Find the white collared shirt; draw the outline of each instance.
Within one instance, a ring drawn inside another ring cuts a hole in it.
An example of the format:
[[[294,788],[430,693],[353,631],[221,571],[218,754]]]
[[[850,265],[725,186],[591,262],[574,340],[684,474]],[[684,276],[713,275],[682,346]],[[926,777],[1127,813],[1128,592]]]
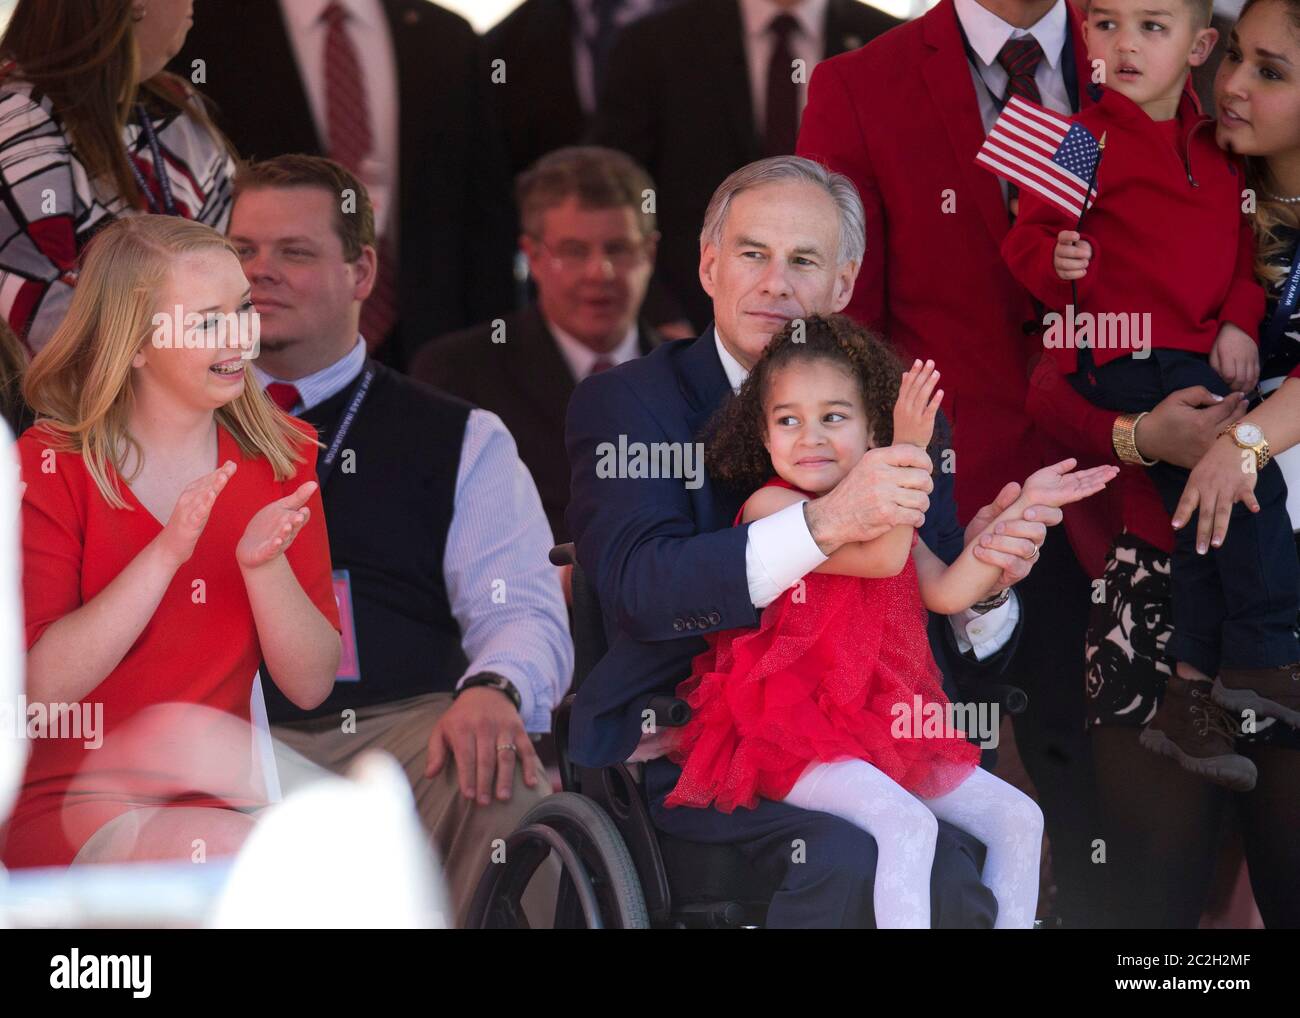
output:
[[[742,29],[756,134],[761,138],[765,135],[767,84],[770,64],[777,37],[769,30],[773,19],[782,14],[791,14],[799,24],[799,29],[790,35],[788,44],[794,58],[804,61],[804,76],[797,86],[796,110],[800,116],[806,103],[808,81],[814,68],[826,55],[825,24],[828,0],[804,0],[789,11],[785,10],[771,0],[739,0]]]
[[[615,366],[640,356],[639,331],[635,320],[618,345],[608,353],[600,354],[543,316],[543,320],[565,359],[576,382],[587,378],[599,357],[606,357]]]
[[[974,0],[954,0],[957,17],[978,60],[978,68],[972,64],[971,69],[986,134],[992,127],[998,114],[998,102],[1005,94],[1009,77],[997,60],[998,53],[1009,39],[1034,36],[1045,54],[1036,69],[1035,78],[1044,106],[1062,114],[1071,114],[1069,93],[1062,72],[1063,50],[1068,38],[1068,14],[1065,0],[1060,0],[1032,26],[1024,30],[1011,25]]]
[[[255,376],[263,389],[270,383],[288,384],[296,388],[299,394],[299,402],[287,411],[293,414],[297,414],[324,401],[347,386],[361,370],[366,358],[367,348],[363,339],[359,334],[355,343],[346,355],[332,364],[310,375],[297,379],[283,379],[266,372],[254,359],[252,366]]]
[[[356,50],[365,85],[373,150],[359,174],[375,207],[376,236],[397,240],[399,161],[399,98],[397,80],[396,54],[387,19],[380,0],[338,0],[350,15],[344,26]],[[325,46],[328,28],[321,15],[332,0],[279,0],[290,40],[323,149],[329,150],[328,123],[325,89]]]
[[[764,608],[809,572],[813,571],[828,559],[813,539],[803,511],[803,500],[750,524],[746,546],[746,569],[751,601],[758,608]],[[982,615],[969,610],[948,616],[959,648],[964,654],[973,651],[977,660],[984,660],[1002,648],[1013,634],[1019,619],[1018,599],[1015,590],[1005,604]],[[733,393],[737,392],[749,373],[727,349],[715,327],[713,331],[717,351]]]

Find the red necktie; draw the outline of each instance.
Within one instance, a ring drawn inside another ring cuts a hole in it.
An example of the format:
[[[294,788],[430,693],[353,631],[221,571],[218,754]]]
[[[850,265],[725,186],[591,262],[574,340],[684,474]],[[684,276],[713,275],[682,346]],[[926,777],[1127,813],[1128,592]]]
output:
[[[764,146],[766,156],[789,155],[795,152],[798,126],[797,87],[793,80],[793,55],[788,38],[799,28],[796,18],[789,14],[781,14],[774,18],[768,29],[776,37],[769,65],[766,92],[766,118]]]
[[[594,362],[588,374],[593,375],[613,367],[614,365],[612,360],[604,356],[600,356]]]
[[[330,157],[364,180],[361,172],[363,161],[370,156],[373,146],[366,89],[356,49],[347,31],[348,12],[335,0],[321,14],[327,26],[324,54],[328,141]],[[377,239],[378,267],[374,288],[363,306],[360,328],[370,350],[380,346],[398,318],[398,301],[396,283],[396,251],[384,236]]]
[[[267,384],[265,388],[266,393],[279,408],[286,413],[290,413],[293,407],[300,403],[300,394],[296,387],[289,383],[273,382]]]
[[[1008,74],[1007,99],[1017,95],[1041,106],[1041,96],[1035,76],[1036,69],[1044,57],[1044,52],[1036,39],[1032,35],[1008,40],[997,54],[997,61]]]

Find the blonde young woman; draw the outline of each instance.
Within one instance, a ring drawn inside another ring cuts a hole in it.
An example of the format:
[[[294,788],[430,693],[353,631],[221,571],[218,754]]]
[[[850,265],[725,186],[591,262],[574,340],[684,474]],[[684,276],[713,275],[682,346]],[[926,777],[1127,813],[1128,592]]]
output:
[[[176,784],[153,763],[134,770],[115,733],[147,706],[173,702],[203,705],[248,720],[252,679],[264,659],[287,697],[306,709],[319,704],[332,688],[340,648],[326,531],[315,476],[316,443],[309,427],[278,412],[255,383],[239,350],[217,340],[220,315],[250,314],[249,287],[231,245],[208,226],[178,218],[148,215],[117,220],[89,245],[68,314],[28,370],[23,391],[38,420],[18,441],[26,489],[22,509],[28,704],[102,705],[102,749],[87,748],[84,740],[35,737],[20,799],[10,822],[2,857],[7,867],[189,857],[200,840],[207,856],[234,852],[250,828],[256,796],[216,796],[181,785],[185,796],[169,801]],[[169,346],[156,342],[156,315],[178,312],[204,342]],[[221,788],[236,787],[242,756]]]
[[[18,0],[0,44],[0,236],[8,238],[0,255],[0,313],[33,353],[48,341],[71,301],[79,252],[94,234],[117,216],[153,212],[198,220],[223,231],[229,216],[234,165],[229,145],[212,123],[191,83],[163,69],[180,49],[192,23],[192,0]]]

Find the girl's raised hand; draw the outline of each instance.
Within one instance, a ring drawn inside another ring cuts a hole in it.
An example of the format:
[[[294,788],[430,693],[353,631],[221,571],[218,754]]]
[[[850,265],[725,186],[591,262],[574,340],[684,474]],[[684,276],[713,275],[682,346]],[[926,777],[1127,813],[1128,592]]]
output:
[[[237,468],[234,462],[226,461],[217,470],[196,479],[183,489],[166,524],[157,539],[171,562],[178,567],[190,558],[210,516],[215,500]]]
[[[1119,468],[1112,465],[1100,466],[1081,471],[1073,472],[1078,460],[1070,458],[1036,471],[1026,480],[1020,499],[1027,505],[1058,507],[1079,501],[1100,491],[1118,474]]]
[[[893,444],[907,443],[925,448],[932,438],[935,418],[944,394],[942,390],[935,390],[940,376],[931,359],[923,364],[918,358],[902,377],[899,393],[894,410]]]
[[[236,556],[241,568],[254,568],[265,564],[286,551],[311,516],[305,504],[318,487],[317,481],[304,482],[293,494],[271,502],[252,517],[236,549]]]

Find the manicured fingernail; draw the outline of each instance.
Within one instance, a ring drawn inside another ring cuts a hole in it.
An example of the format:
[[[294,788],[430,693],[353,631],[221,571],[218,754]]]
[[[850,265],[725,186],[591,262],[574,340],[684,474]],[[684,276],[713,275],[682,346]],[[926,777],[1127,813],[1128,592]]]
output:
[[[1174,529],[1178,529],[1182,527],[1184,523],[1183,519],[1176,518],[1172,520],[1172,526]]]
[[[1198,553],[1203,555],[1207,553],[1207,547],[1204,542],[1198,542],[1197,547]]]

